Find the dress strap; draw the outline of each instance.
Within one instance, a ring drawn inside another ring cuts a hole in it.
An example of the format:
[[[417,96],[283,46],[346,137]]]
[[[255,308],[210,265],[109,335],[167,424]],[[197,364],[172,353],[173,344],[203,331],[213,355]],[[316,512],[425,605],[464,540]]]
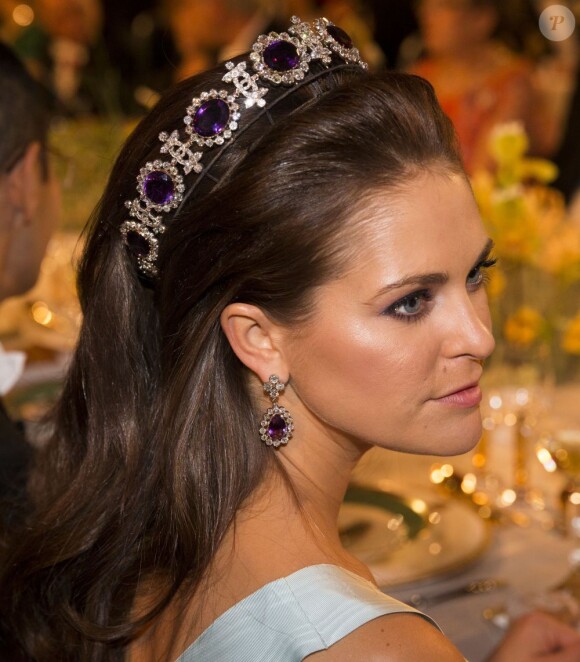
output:
[[[370,582],[338,566],[322,564],[304,568],[284,578],[271,582],[235,605],[215,620],[180,657],[177,662],[192,662],[199,659],[205,662],[271,662],[278,659],[287,662],[299,662],[312,653],[326,649],[361,626],[377,617],[394,613],[415,613],[427,619],[437,627],[433,621],[413,608],[386,595]]]

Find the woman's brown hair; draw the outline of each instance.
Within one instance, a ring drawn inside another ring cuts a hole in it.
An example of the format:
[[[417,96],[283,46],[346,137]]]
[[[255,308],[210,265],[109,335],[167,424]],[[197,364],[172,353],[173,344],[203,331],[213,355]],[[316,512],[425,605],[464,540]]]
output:
[[[53,421],[55,433],[37,463],[32,492],[36,510],[24,527],[15,533],[1,563],[0,612],[4,642],[2,659],[70,662],[123,660],[125,646],[179,594],[191,594],[200,582],[235,515],[268,470],[277,470],[277,452],[261,443],[258,432],[261,411],[250,395],[250,374],[233,353],[220,327],[220,314],[229,303],[239,300],[259,306],[273,319],[291,326],[309,315],[312,288],[340,274],[347,220],[371,190],[401,187],[423,168],[462,170],[452,127],[437,105],[431,86],[420,78],[402,74],[373,75],[347,67],[301,86],[260,119],[224,152],[212,174],[217,184],[204,181],[171,220],[161,240],[158,279],[151,288],[143,285],[118,229],[128,216],[124,201],[134,198],[136,177],[144,163],[157,157],[159,132],[181,127],[184,111],[193,95],[221,84],[222,67],[188,80],[169,91],[129,138],[113,169],[108,186],[91,222],[78,279],[84,319],[76,352]],[[160,580],[164,589],[149,612],[137,619],[131,611],[137,589],[150,579]]]

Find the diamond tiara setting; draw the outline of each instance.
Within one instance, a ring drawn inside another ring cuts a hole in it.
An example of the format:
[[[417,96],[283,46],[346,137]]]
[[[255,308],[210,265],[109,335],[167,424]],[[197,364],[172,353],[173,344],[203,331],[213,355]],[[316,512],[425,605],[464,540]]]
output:
[[[160,158],[146,163],[137,177],[137,197],[125,202],[129,217],[120,227],[127,249],[135,258],[141,274],[154,279],[158,274],[157,265],[159,237],[165,230],[164,216],[178,208],[183,201],[186,190],[185,177],[191,173],[200,174],[205,169],[201,161],[204,154],[216,146],[224,146],[232,139],[243,121],[243,109],[254,107],[266,108],[268,94],[279,86],[291,87],[304,80],[313,61],[318,61],[326,67],[330,66],[333,54],[348,64],[368,68],[347,33],[323,17],[309,24],[293,16],[288,32],[274,33],[259,36],[253,45],[248,61],[226,63],[222,81],[233,89],[209,90],[192,99],[183,119],[184,129],[159,133]]]

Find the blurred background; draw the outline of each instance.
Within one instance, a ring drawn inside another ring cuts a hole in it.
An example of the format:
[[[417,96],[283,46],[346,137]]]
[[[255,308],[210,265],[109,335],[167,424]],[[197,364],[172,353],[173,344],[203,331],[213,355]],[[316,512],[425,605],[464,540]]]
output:
[[[105,160],[132,121],[139,118],[171,83],[196,73],[225,58],[249,50],[257,33],[284,30],[294,14],[306,20],[323,15],[348,32],[373,70],[388,68],[415,72],[430,80],[459,134],[468,171],[494,166],[488,145],[488,134],[495,125],[520,120],[529,139],[529,153],[559,160],[569,124],[576,84],[580,31],[575,30],[563,40],[555,29],[549,39],[539,29],[539,15],[550,3],[545,0],[268,0],[34,0],[24,3],[13,0],[0,0],[0,38],[12,46],[36,77],[49,87],[59,100],[63,122],[74,120],[74,139],[59,126],[56,139],[65,157],[89,149],[87,124],[118,127],[120,132],[95,129],[95,148]],[[575,192],[578,167],[574,164],[575,175],[570,175],[568,162],[557,185],[569,201]],[[68,204],[63,227],[78,227],[85,221],[79,208],[69,213]],[[580,11],[580,1],[563,2],[577,16]],[[67,171],[69,185],[79,181],[83,174]],[[91,201],[83,181],[83,201]]]

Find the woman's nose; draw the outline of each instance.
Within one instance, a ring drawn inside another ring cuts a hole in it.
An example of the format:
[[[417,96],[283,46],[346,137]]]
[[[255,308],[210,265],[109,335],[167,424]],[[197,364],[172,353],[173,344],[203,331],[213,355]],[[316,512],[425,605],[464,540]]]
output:
[[[474,295],[467,293],[454,303],[453,308],[447,314],[449,332],[446,353],[450,356],[469,356],[479,360],[483,360],[490,356],[496,346],[492,331],[491,317],[485,293],[481,291]]]

